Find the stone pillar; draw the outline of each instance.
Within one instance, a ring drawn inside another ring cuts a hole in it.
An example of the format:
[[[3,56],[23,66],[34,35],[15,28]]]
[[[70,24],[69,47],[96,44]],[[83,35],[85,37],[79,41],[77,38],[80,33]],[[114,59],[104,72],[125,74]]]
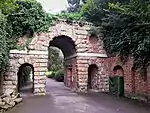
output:
[[[48,55],[48,51],[37,51],[33,53],[34,55],[34,65],[33,63],[34,69],[34,95],[46,95],[46,77],[45,72],[47,71]]]
[[[34,95],[46,95],[46,76],[34,76]]]
[[[14,67],[14,70],[11,70],[11,67],[9,67],[9,71],[4,74],[4,76],[2,84],[3,86],[2,85],[3,91],[3,93],[7,93],[7,90],[16,90],[17,92],[17,73]]]
[[[88,61],[83,57],[81,57],[77,59],[77,76],[78,88],[78,92],[87,92],[87,87],[88,83],[87,85],[88,77]]]
[[[68,78],[67,82],[67,86],[70,87],[71,87],[72,83],[72,74],[71,69],[68,68],[67,71],[67,78]]]

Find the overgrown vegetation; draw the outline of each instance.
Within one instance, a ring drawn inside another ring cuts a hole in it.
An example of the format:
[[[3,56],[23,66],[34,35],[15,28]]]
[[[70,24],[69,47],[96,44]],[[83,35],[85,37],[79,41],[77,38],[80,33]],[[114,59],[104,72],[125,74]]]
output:
[[[64,80],[64,71],[62,70],[59,70],[55,71],[49,71],[45,73],[48,78],[54,79],[59,82],[63,82]]]
[[[62,12],[64,13],[55,14],[57,15],[52,15],[52,20],[54,21],[58,21],[56,20],[62,19],[67,20],[65,21],[69,24],[72,24],[73,21],[82,21],[85,19],[83,18],[82,17],[81,13],[76,12],[72,13]]]
[[[80,10],[83,4],[86,0],[67,0],[69,5],[68,9],[67,7],[67,12],[76,12],[74,13],[79,12],[80,12]]]
[[[58,19],[67,19],[67,20],[69,23],[73,21],[74,20],[79,20],[81,19],[81,15],[78,13],[63,13],[55,15],[49,14],[44,11],[40,3],[35,0],[1,0],[0,3],[0,45],[0,72],[5,70],[9,60],[9,50],[12,49],[18,48],[17,42],[18,38],[22,37],[25,35],[30,38],[30,37],[32,37],[34,33],[47,32],[52,24],[52,23]],[[28,45],[30,41],[30,39],[29,39],[24,47],[26,47],[28,50]]]
[[[4,16],[1,12],[0,15],[0,65],[1,63],[0,68],[1,70],[5,69],[6,64],[7,65],[9,59],[8,55],[9,56],[8,52],[9,54],[9,44],[8,46],[9,42],[9,41],[7,37],[8,36],[7,29],[7,21],[5,15]]]
[[[1,72],[5,70],[9,60],[9,50],[17,47],[17,39],[22,36],[25,35],[31,36],[35,33],[44,32],[48,31],[50,26],[52,22],[52,20],[51,16],[44,11],[40,3],[39,3],[35,0],[1,0],[0,3],[0,72]]]
[[[33,33],[36,33],[48,31],[51,24],[52,19],[50,15],[45,12],[42,7],[41,4],[35,1],[29,0],[31,1],[16,1],[16,3],[19,8],[18,7],[15,11],[10,14],[9,14],[7,18],[9,23],[13,26],[12,28],[14,35],[18,37],[18,36],[22,36],[26,34],[31,35],[32,37]]]
[[[0,72],[2,72],[6,67],[8,63],[9,59],[9,50],[17,47],[17,41],[18,37],[23,37],[21,36],[27,35],[32,37],[34,33],[47,32],[54,21],[61,19],[66,19],[70,24],[74,20],[83,20],[85,19],[95,24],[96,27],[91,28],[92,32],[91,33],[95,34],[102,39],[104,43],[104,47],[109,55],[112,56],[119,55],[124,61],[129,55],[133,55],[134,59],[134,68],[138,68],[145,69],[149,65],[150,59],[149,55],[150,51],[150,6],[148,0],[84,0],[83,1],[84,4],[79,12],[80,7],[79,0],[71,2],[72,6],[75,6],[73,10],[69,10],[63,13],[55,15],[49,14],[44,11],[40,3],[35,0],[1,0],[0,3]],[[50,67],[52,71],[58,71],[62,66],[61,64],[59,67],[59,61],[56,67]],[[57,53],[50,57],[55,57],[57,60]],[[26,48],[29,44],[27,41]],[[72,4],[78,4],[77,5]],[[50,63],[53,64],[53,62]]]
[[[57,72],[52,71],[48,71],[44,74],[49,78],[54,78],[55,77],[55,73]]]
[[[58,70],[55,74],[55,75],[54,79],[59,82],[63,82],[64,80],[64,72],[62,70]]]
[[[60,55],[60,50],[54,47],[49,47],[48,53],[49,51],[48,56],[48,70],[51,71],[57,71],[61,69],[63,69],[63,61],[64,59],[62,55]]]
[[[81,9],[83,15],[87,20],[92,22],[96,25],[102,27],[96,32],[98,36],[104,34],[101,37],[104,43],[104,46],[107,52],[110,56],[115,55],[120,55],[123,60],[125,60],[128,56],[129,55],[133,55],[134,57],[134,67],[143,69],[147,67],[149,64],[150,59],[149,55],[150,51],[150,6],[147,0],[87,0],[87,3],[83,6],[82,11]]]
[[[62,82],[64,78],[64,66],[63,61],[64,59],[61,52],[60,51],[60,50],[54,47],[49,47],[49,51],[48,62],[48,72],[45,73],[48,78],[51,78],[57,80],[55,81],[59,81]]]

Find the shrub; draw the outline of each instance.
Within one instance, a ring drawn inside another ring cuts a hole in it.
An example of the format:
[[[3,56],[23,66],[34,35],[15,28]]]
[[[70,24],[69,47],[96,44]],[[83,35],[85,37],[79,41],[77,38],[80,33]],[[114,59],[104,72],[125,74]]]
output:
[[[49,71],[45,73],[48,78],[54,78],[55,76],[55,72],[53,71]]]
[[[55,80],[59,82],[63,82],[64,80],[64,72],[61,70],[60,70],[56,72],[55,75]]]

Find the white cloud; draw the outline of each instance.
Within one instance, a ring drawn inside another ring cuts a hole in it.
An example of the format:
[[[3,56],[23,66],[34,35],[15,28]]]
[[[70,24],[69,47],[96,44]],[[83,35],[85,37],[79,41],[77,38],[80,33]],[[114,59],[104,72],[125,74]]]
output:
[[[48,12],[55,13],[59,12],[63,10],[67,10],[66,9],[68,6],[67,0],[36,0],[38,1],[42,4],[43,8]]]

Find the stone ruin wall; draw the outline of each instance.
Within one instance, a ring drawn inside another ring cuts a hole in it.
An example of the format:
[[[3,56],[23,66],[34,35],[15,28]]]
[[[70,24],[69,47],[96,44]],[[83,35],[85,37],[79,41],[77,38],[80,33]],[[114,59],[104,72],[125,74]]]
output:
[[[10,66],[9,64],[8,72],[6,72],[4,76],[3,89],[4,93],[7,89],[10,89],[17,90],[17,84],[18,78],[17,74],[19,70],[19,67],[23,64],[27,63],[33,65],[34,69],[34,94],[39,94],[44,95],[46,91],[45,92],[46,83],[45,85],[46,81],[45,80],[46,78],[44,74],[47,70],[48,53],[47,52],[35,51],[26,52],[28,51],[11,50],[13,51],[10,51]]]
[[[68,86],[70,87],[76,91],[81,92],[86,92],[87,90],[88,68],[90,64],[96,64],[98,67],[99,73],[97,77],[98,79],[95,83],[95,89],[101,91],[107,91],[108,93],[108,78],[105,73],[106,72],[104,67],[102,66],[104,65],[103,58],[107,57],[106,53],[105,52],[102,47],[102,42],[97,41],[89,39],[88,30],[90,29],[90,25],[87,24],[83,26],[79,26],[78,22],[73,24],[74,25],[70,25],[65,22],[61,21],[51,28],[51,30],[49,33],[45,33],[39,34],[34,37],[29,45],[29,50],[12,50],[10,53],[10,66],[8,67],[8,71],[4,76],[4,80],[3,89],[4,93],[6,88],[7,90],[8,88],[16,90],[17,86],[17,73],[20,66],[25,63],[28,63],[34,66],[34,94],[44,95],[46,91],[45,90],[45,77],[44,73],[47,69],[48,51],[49,42],[55,37],[64,35],[67,36],[71,37],[74,42],[75,42],[76,48],[76,53],[73,55],[65,59],[66,64],[66,74],[69,67],[68,66],[69,62],[71,63],[72,67],[71,76],[72,74],[71,81],[72,83]],[[69,78],[70,77],[66,76],[67,80],[65,84],[67,85]],[[23,43],[22,41],[19,42]]]
[[[124,82],[125,94],[126,97],[130,97],[134,99],[144,100],[145,101],[149,101],[150,99],[150,66],[148,66],[147,71],[147,78],[145,82],[143,78],[140,74],[139,70],[133,70],[133,60],[134,60],[132,56],[129,56],[126,62],[124,64],[121,60],[119,56],[117,56],[115,57],[107,58],[105,62],[105,66],[107,73],[108,76],[115,76],[114,71],[113,72],[114,67],[118,65],[122,67],[123,71]]]
[[[103,92],[108,92],[109,90],[109,86],[108,79],[109,81],[109,76],[114,76],[114,72],[113,70],[115,66],[119,65],[123,68],[124,74],[125,86],[124,84],[125,90],[125,95],[129,97],[131,95],[139,94],[143,94],[150,95],[150,70],[148,67],[147,72],[148,74],[146,82],[141,78],[138,72],[135,72],[133,77],[132,67],[133,65],[133,58],[131,57],[130,56],[128,60],[124,65],[119,58],[120,57],[115,57],[107,58],[106,52],[103,48],[103,43],[95,37],[91,38],[88,34],[87,29],[88,31],[90,27],[89,25],[79,26],[79,24],[75,23],[72,25],[70,25],[65,22],[59,22],[54,26],[52,27],[50,32],[48,33],[43,33],[35,36],[29,46],[29,51],[23,51],[15,50],[11,51],[10,58],[10,66],[8,67],[8,71],[4,76],[3,89],[5,93],[5,89],[16,89],[17,83],[17,76],[18,68],[24,63],[30,63],[34,68],[34,80],[35,78],[34,85],[35,86],[34,93],[37,94],[45,94],[45,79],[46,77],[42,74],[46,71],[47,67],[48,49],[48,48],[50,40],[53,40],[54,37],[63,35],[71,37],[74,42],[75,42],[76,48],[76,53],[73,55],[65,59],[65,71],[67,76],[65,76],[65,85],[69,87],[74,91],[83,92],[87,92],[88,76],[88,69],[89,65],[94,64],[96,64],[98,68],[98,75],[94,77],[93,88],[95,90]],[[25,41],[21,41],[22,44]]]

